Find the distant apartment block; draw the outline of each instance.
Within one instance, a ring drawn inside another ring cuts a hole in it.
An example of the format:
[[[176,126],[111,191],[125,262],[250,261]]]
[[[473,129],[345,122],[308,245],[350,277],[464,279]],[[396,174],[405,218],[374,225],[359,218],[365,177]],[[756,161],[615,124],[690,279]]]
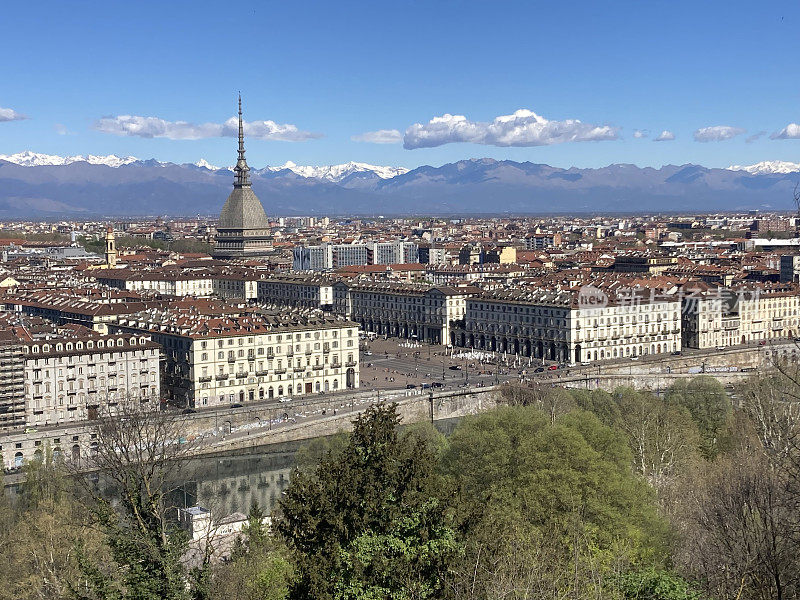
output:
[[[525,249],[530,250],[537,250],[558,247],[562,244],[562,237],[560,233],[556,232],[557,233],[539,233],[528,236],[525,239]]]
[[[397,242],[373,242],[349,244],[325,244],[317,246],[296,246],[293,250],[293,271],[325,271],[349,266],[379,264],[403,264],[419,262],[419,253],[417,244],[412,242],[399,241]]]

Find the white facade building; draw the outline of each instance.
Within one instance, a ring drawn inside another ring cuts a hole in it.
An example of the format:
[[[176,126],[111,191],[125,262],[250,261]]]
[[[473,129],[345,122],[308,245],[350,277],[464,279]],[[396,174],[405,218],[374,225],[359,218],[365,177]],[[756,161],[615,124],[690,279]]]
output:
[[[236,317],[208,317],[189,310],[149,311],[123,318],[114,326],[124,331],[149,333],[164,348],[165,360],[162,370],[164,396],[175,405],[195,408],[245,403],[272,398],[297,396],[359,387],[358,324],[340,319],[313,316],[305,317],[270,317],[255,315]]]

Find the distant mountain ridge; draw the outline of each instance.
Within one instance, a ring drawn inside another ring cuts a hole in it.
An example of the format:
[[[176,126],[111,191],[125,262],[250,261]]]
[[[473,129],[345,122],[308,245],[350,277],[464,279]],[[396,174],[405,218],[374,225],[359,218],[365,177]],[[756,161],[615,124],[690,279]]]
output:
[[[792,189],[800,177],[800,164],[775,161],[719,169],[690,164],[643,168],[628,164],[614,164],[600,168],[560,168],[529,162],[501,161],[486,158],[463,160],[437,167],[423,166],[411,170],[358,163],[313,167],[290,163],[251,170],[253,186],[269,215],[331,214],[393,215],[402,214],[515,214],[690,211],[785,210],[792,208]],[[233,178],[228,168],[220,168],[203,161],[183,165],[131,157],[61,157],[28,152],[0,157],[0,218],[55,217],[62,215],[98,215],[117,216],[218,214],[230,190]]]
[[[283,166],[267,166],[262,169],[255,169],[254,172],[279,172],[283,170],[287,170],[303,177],[319,179],[336,182],[340,181],[355,173],[373,173],[382,179],[389,178],[408,172],[409,168],[371,165],[366,163],[352,162],[338,165],[318,166],[302,166],[288,160]],[[113,155],[102,156],[90,155],[60,156],[24,151],[10,155],[0,155],[0,160],[27,167],[42,166],[61,166],[79,162],[84,162],[95,165],[104,165],[114,168],[135,163],[154,164],[165,166],[174,164],[153,159],[143,160],[132,156],[124,157]],[[220,167],[210,164],[204,158],[187,166],[193,166],[213,171],[225,170],[233,172],[233,167]]]

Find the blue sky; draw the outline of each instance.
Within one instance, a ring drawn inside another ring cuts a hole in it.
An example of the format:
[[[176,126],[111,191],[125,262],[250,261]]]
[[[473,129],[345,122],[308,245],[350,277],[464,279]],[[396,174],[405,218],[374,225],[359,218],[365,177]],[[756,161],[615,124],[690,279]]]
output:
[[[235,114],[236,92],[242,90],[246,120],[252,122],[247,144],[250,166],[277,165],[289,160],[301,164],[338,164],[349,160],[412,167],[484,156],[583,167],[625,162],[647,167],[692,162],[716,167],[775,159],[800,162],[800,131],[791,128],[780,140],[770,138],[800,121],[800,2],[699,2],[433,2],[68,2],[6,3],[0,13],[0,155],[29,150],[53,154],[118,154],[178,162],[208,161],[222,166],[235,162],[235,143],[225,122]],[[396,143],[353,142],[352,136],[391,129]],[[723,141],[694,141],[698,129],[722,126],[704,137]],[[520,113],[513,122],[490,123],[522,109],[536,114]],[[464,115],[465,122],[448,117],[431,127],[430,120],[445,115]],[[674,134],[674,141],[653,141],[664,129]]]

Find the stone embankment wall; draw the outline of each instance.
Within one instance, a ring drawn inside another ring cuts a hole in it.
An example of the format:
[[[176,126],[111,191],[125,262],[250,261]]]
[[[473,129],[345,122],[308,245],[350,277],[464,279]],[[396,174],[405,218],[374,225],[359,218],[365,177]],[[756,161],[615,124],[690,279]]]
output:
[[[414,395],[397,400],[389,399],[397,402],[401,422],[406,424],[431,420],[431,403],[433,407],[433,420],[447,419],[475,414],[496,407],[499,394],[496,387],[488,387],[459,391]],[[344,431],[350,431],[356,414],[366,409],[369,404],[365,404],[356,411],[322,417],[310,422],[304,422],[286,426],[276,430],[251,430],[249,435],[226,439],[198,449],[200,454],[216,453],[262,445],[298,440],[330,435]]]

